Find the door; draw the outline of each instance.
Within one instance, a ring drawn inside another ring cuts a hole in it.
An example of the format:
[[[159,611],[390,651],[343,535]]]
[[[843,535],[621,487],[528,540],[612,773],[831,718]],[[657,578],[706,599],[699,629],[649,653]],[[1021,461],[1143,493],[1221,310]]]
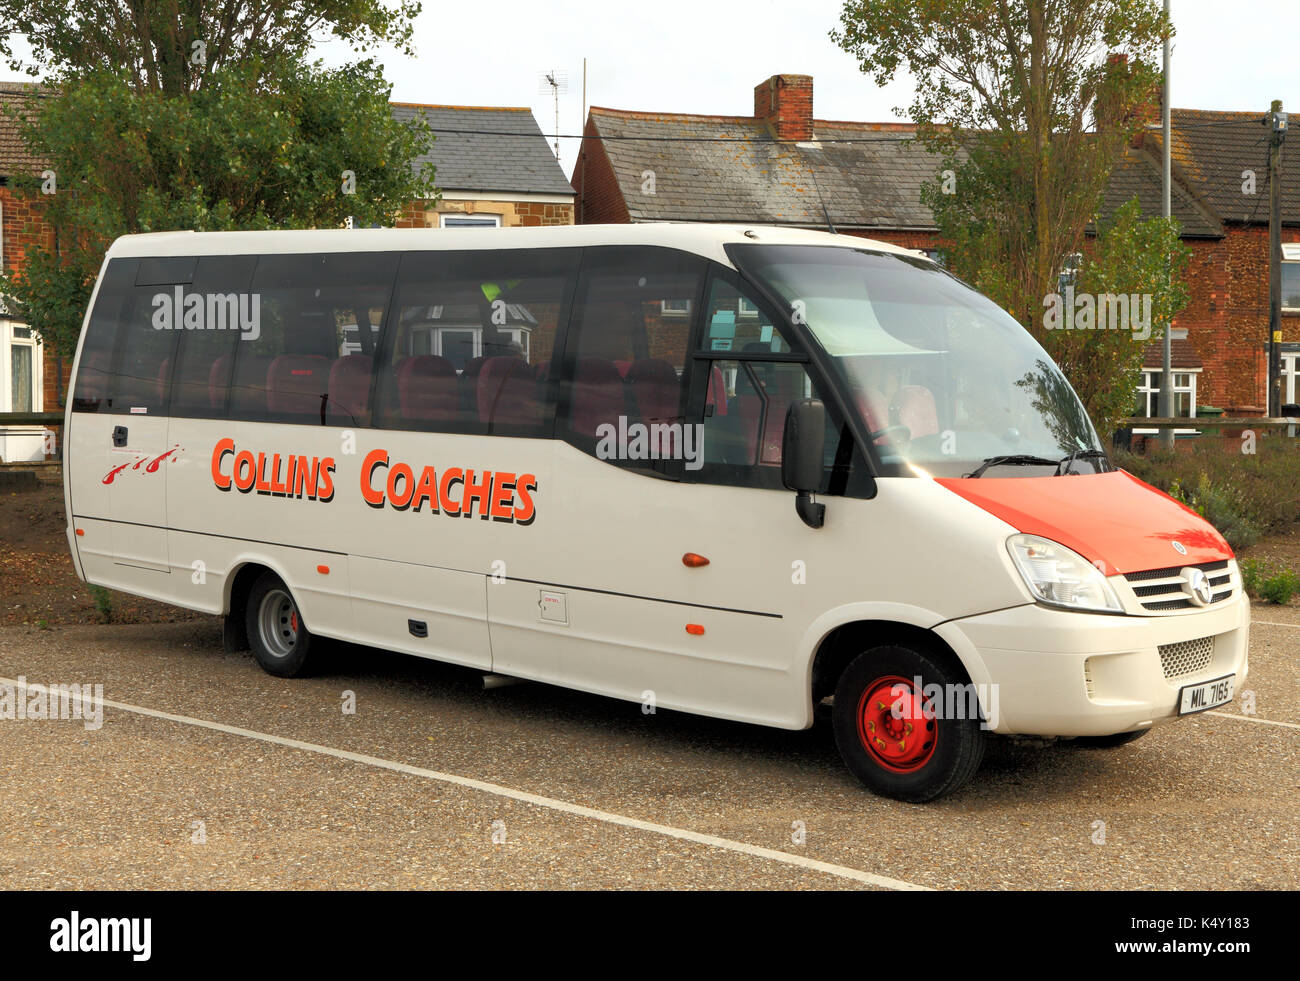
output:
[[[108,554],[115,565],[157,573],[169,572],[166,524],[166,480],[160,471],[171,457],[166,410],[171,366],[179,331],[155,327],[152,320],[154,294],[174,295],[174,288],[188,281],[195,260],[118,260],[108,264],[83,346],[74,393],[74,417],[69,450],[74,514],[96,520],[95,541],[83,543],[101,556]]]
[[[791,674],[806,624],[800,613],[808,594],[792,588],[793,561],[814,561],[829,540],[796,517],[793,496],[779,484],[780,435],[789,401],[812,392],[804,365],[756,302],[723,278],[707,289],[708,264],[700,258],[653,247],[588,249],[567,340],[557,405],[555,456],[548,483],[539,494],[537,523],[543,551],[487,591],[495,669],[642,702],[645,711],[658,706],[746,720],[797,725],[803,715],[803,680]]]

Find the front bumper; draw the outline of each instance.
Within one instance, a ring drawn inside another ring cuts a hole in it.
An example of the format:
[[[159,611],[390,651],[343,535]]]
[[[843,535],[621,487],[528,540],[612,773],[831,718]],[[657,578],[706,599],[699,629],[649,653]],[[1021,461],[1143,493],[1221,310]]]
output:
[[[1240,591],[1233,599],[1192,614],[1176,616],[1092,615],[1028,605],[948,622],[936,629],[969,664],[978,664],[971,677],[990,686],[981,699],[991,729],[997,733],[1044,736],[1099,736],[1152,726],[1177,718],[1180,688],[1234,673],[1237,692],[1247,676],[1250,602]],[[1192,672],[1166,678],[1159,648],[1212,637],[1214,647],[1208,663]]]

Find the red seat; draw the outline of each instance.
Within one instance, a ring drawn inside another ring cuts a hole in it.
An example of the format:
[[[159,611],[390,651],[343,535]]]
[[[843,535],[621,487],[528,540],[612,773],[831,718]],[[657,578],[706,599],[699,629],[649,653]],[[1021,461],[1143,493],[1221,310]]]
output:
[[[530,365],[521,358],[512,356],[497,356],[486,359],[477,374],[476,402],[479,420],[491,427],[506,425],[537,425],[541,419],[541,404],[538,385]]]
[[[597,358],[579,358],[576,363],[573,383],[571,387],[571,400],[569,416],[571,430],[580,435],[596,439],[598,428],[605,423],[618,427],[619,417],[627,414],[623,380],[613,362]]]
[[[373,360],[371,356],[362,354],[353,354],[336,359],[331,366],[328,379],[327,421],[334,425],[369,425],[369,393]]]
[[[448,422],[460,417],[461,404],[458,376],[452,363],[446,358],[435,355],[420,355],[406,358],[398,364],[396,371],[397,398],[402,418],[433,422]]]
[[[681,406],[681,386],[677,373],[671,364],[661,359],[643,359],[631,364],[625,376],[626,385],[635,419],[648,425],[681,423],[682,419]],[[674,454],[675,447],[670,434],[664,433],[658,449],[661,458],[669,458]]]
[[[329,373],[329,359],[315,355],[279,355],[271,361],[266,374],[267,407],[268,413],[305,417],[318,422],[323,416]]]

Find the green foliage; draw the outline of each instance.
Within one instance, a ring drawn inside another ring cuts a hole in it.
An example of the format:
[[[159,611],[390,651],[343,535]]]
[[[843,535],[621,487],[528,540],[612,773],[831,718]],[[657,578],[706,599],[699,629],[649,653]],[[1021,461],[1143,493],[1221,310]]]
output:
[[[314,42],[332,38],[346,42],[355,51],[364,52],[386,43],[409,55],[415,54],[410,44],[413,22],[422,8],[416,0],[399,0],[394,7],[383,0],[261,0],[253,5],[244,0],[191,0],[187,3],[127,0],[100,0],[94,3],[67,4],[66,0],[0,0],[0,18],[9,33],[0,33],[0,53],[14,69],[34,75],[43,70],[62,82],[110,64],[135,88],[177,96],[204,86],[211,72],[233,65],[262,66],[272,78],[279,61],[304,61]],[[15,55],[12,39],[21,34],[31,49],[30,61]]]
[[[56,234],[52,246],[30,250],[24,268],[0,278],[0,291],[43,339],[70,360],[104,251],[118,235],[176,229],[213,230],[338,227],[351,215],[361,224],[389,224],[406,201],[435,197],[430,166],[416,175],[409,162],[428,149],[431,137],[426,123],[406,124],[393,119],[388,103],[389,87],[377,66],[366,62],[338,69],[284,62],[272,81],[260,67],[237,65],[210,71],[202,87],[181,98],[133,87],[128,80],[107,72],[88,73],[65,84],[56,98],[45,100],[39,113],[21,121],[29,145],[57,174],[57,194],[39,196],[40,178],[23,179],[18,185],[43,202]],[[355,194],[343,193],[343,171],[355,174]]]
[[[1295,571],[1288,569],[1282,569],[1261,580],[1258,587],[1260,597],[1268,602],[1281,605],[1289,603],[1291,599],[1300,589],[1300,578]]]
[[[1157,52],[1170,26],[1155,0],[865,0],[846,0],[832,40],[858,60],[861,70],[884,86],[902,70],[915,80],[915,97],[906,112],[919,126],[919,137],[956,176],[955,193],[945,194],[939,178],[926,188],[925,199],[935,214],[952,270],[997,301],[1040,337],[1041,299],[1054,288],[1062,256],[1079,251],[1088,223],[1096,212],[1110,169],[1143,121],[1137,111],[1155,88]]]
[[[1239,567],[1245,591],[1252,596],[1257,595],[1259,584],[1264,573],[1264,569],[1259,559],[1245,558],[1239,561]]]
[[[89,590],[97,613],[103,623],[111,622],[113,605],[111,592],[102,586],[90,585]]]
[[[1151,297],[1150,320],[1142,330],[1104,329],[1048,331],[1044,345],[1068,378],[1083,402],[1099,433],[1109,436],[1134,409],[1134,395],[1146,343],[1161,338],[1175,316],[1187,303],[1189,296],[1185,276],[1192,252],[1179,239],[1178,223],[1173,219],[1154,218],[1143,221],[1136,197],[1118,209],[1107,224],[1103,225],[1082,263],[1075,288],[1077,294]],[[1141,318],[1129,311],[1130,326]]]

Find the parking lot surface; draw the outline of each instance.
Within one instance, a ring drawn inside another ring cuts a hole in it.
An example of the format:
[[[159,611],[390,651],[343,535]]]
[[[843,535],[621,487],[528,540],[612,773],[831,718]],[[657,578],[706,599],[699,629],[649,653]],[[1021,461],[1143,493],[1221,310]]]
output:
[[[1266,889],[1300,889],[1300,609],[1255,606],[1247,691],[1254,693],[1254,715],[1241,715],[1246,701],[1162,727],[1128,747],[1097,751],[1059,742],[1041,749],[995,738],[973,783],[949,798],[918,807],[875,797],[858,786],[839,760],[826,716],[809,732],[789,732],[684,715],[531,683],[485,690],[478,672],[340,644],[314,677],[284,681],[264,674],[249,655],[223,653],[216,619],[160,624],[0,628],[0,684],[102,684],[106,706],[98,729],[77,720],[0,720],[0,888],[225,888]]]

